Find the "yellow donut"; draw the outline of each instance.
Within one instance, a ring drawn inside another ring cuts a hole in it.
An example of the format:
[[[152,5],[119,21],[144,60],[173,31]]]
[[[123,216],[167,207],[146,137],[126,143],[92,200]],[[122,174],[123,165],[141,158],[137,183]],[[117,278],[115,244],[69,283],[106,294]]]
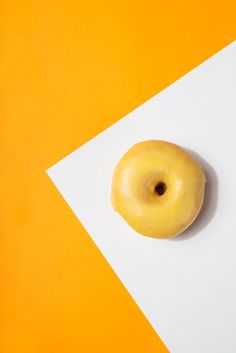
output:
[[[202,168],[196,160],[182,148],[170,142],[154,140],[138,143],[128,150],[118,163],[113,174],[111,192],[111,201],[114,208],[125,220],[132,228],[143,235],[158,238],[167,238],[176,236],[190,226],[197,216],[202,206],[204,197],[204,192],[206,179]]]

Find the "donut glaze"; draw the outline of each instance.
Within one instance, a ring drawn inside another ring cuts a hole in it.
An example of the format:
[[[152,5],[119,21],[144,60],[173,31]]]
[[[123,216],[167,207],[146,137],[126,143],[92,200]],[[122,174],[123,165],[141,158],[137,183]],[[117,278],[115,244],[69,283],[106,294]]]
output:
[[[112,180],[111,193],[111,201],[114,208],[134,230],[143,235],[158,238],[167,238],[176,236],[182,232],[191,225],[199,213],[203,203],[206,179],[202,168],[198,162],[188,153],[184,149],[177,145],[169,142],[157,140],[151,140],[138,143],[131,147],[120,160],[115,168]]]

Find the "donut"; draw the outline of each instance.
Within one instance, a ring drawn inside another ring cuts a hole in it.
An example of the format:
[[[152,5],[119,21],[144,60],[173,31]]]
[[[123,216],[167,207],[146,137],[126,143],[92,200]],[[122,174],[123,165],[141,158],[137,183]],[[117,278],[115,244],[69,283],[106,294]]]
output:
[[[134,230],[142,235],[157,238],[168,238],[177,236],[189,227],[197,217],[203,204],[206,179],[203,169],[199,163],[186,151],[182,147],[170,142],[158,140],[150,140],[138,143],[129,149],[120,160],[116,166],[113,174],[111,188],[111,202],[113,207]]]

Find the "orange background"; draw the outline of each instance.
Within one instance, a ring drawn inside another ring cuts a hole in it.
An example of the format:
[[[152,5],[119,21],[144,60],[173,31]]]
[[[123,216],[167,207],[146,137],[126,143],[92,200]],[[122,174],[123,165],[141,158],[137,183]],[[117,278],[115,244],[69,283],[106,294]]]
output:
[[[156,334],[111,269],[47,176],[45,170],[72,151],[226,45],[235,39],[236,30],[235,1],[200,0],[158,1],[59,1],[45,0],[37,1],[1,0],[1,50],[0,63],[1,115],[1,146],[2,150],[1,187],[1,324],[0,353],[89,353],[129,352],[134,353],[168,352]]]

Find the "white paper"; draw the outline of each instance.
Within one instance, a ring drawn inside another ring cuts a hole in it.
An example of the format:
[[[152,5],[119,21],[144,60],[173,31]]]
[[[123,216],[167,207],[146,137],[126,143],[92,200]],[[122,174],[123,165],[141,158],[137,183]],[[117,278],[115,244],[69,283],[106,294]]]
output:
[[[112,267],[165,344],[171,353],[236,353],[236,347],[236,272],[236,123],[236,41],[198,67],[71,154],[48,170],[48,174]],[[160,139],[174,142],[196,153],[205,167],[208,182],[204,207],[198,219],[190,229],[174,240],[161,240],[144,237],[132,230],[112,208],[110,202],[110,182],[115,165],[123,154],[135,143],[150,139]]]

